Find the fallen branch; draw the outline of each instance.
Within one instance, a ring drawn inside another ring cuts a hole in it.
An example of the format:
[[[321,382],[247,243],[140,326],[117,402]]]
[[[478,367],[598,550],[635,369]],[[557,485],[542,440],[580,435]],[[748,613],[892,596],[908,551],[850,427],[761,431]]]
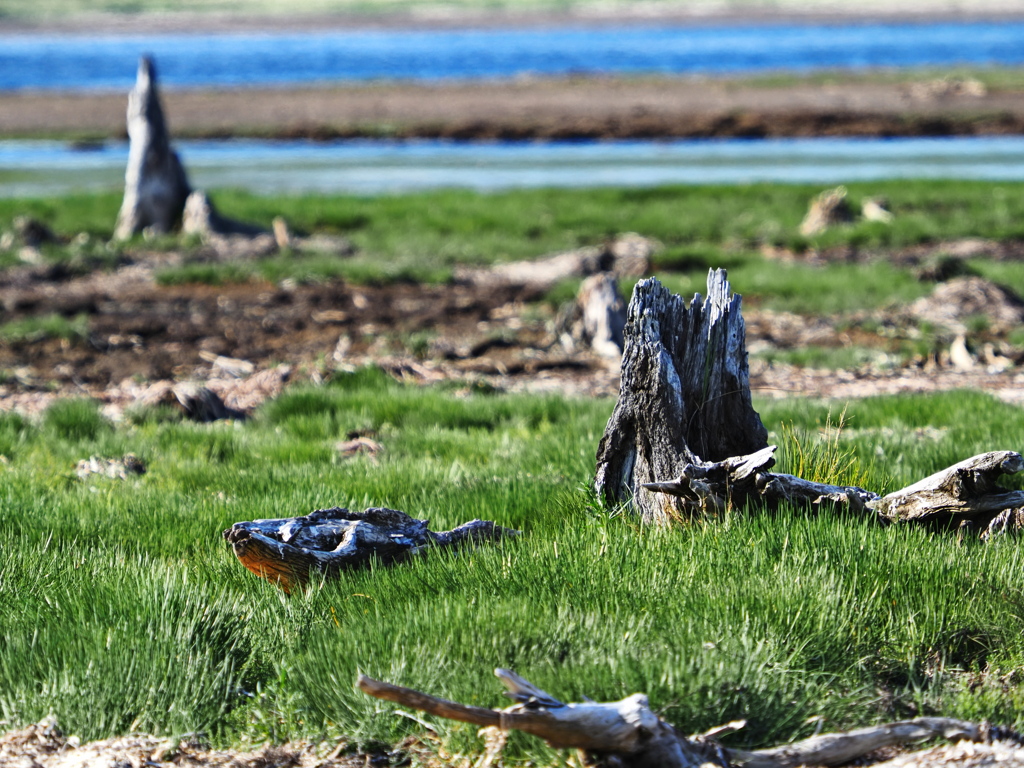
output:
[[[223,532],[223,537],[229,542],[236,557],[251,572],[278,585],[286,592],[305,584],[314,571],[331,577],[342,571],[364,566],[375,560],[389,565],[432,547],[450,547],[495,540],[519,533],[489,521],[473,520],[449,531],[433,532],[428,529],[428,521],[413,518],[401,511],[384,508],[370,508],[361,513],[336,507],[316,511],[301,517],[237,522]]]
[[[1024,492],[1007,490],[996,484],[999,477],[1024,469],[1024,458],[1012,451],[997,451],[978,455],[932,475],[912,485],[884,496],[855,486],[839,486],[813,482],[790,475],[769,472],[776,447],[770,446],[754,454],[719,461],[685,464],[678,478],[662,482],[642,483],[643,489],[676,497],[680,506],[708,511],[752,505],[773,510],[782,504],[835,508],[873,515],[880,523],[922,524],[973,532],[985,539],[998,534],[1020,530],[1024,524]]]
[[[963,740],[980,743],[1007,742],[1018,747],[1023,743],[1020,735],[1010,730],[946,718],[920,718],[864,728],[844,733],[821,734],[793,744],[762,750],[746,751],[723,747],[714,737],[743,726],[736,722],[702,735],[684,737],[651,710],[646,695],[635,694],[615,703],[564,703],[510,671],[498,668],[494,672],[517,703],[503,711],[463,705],[360,675],[355,685],[366,694],[447,719],[508,731],[519,730],[535,735],[554,747],[581,749],[585,764],[634,768],[700,768],[740,766],[747,768],[794,768],[798,766],[837,766],[879,749],[940,738],[955,742]]]

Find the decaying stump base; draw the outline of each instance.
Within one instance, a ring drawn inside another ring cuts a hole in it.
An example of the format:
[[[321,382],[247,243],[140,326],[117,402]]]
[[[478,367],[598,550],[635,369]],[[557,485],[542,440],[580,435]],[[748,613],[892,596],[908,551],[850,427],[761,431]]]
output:
[[[685,466],[755,453],[767,447],[767,432],[751,403],[744,323],[740,309],[741,297],[733,295],[724,270],[709,271],[707,298],[696,294],[688,306],[652,277],[636,284],[627,312],[619,398],[598,447],[595,487],[608,505],[629,504],[645,522],[664,524],[693,511],[674,503],[673,498],[646,490],[644,484],[677,477]]]
[[[724,270],[709,271],[707,299],[696,294],[688,306],[653,279],[638,282],[627,311],[620,396],[598,448],[595,488],[607,505],[625,505],[645,522],[660,524],[732,508],[775,509],[782,504],[838,508],[872,516],[881,523],[922,524],[987,538],[1024,528],[1024,492],[1002,489],[997,479],[1024,469],[1022,455],[1012,451],[995,451],[974,456],[887,496],[860,488],[817,483],[787,474],[770,472],[776,447],[767,445],[767,433],[751,403],[745,336],[739,296],[733,296]]]
[[[840,733],[821,734],[793,744],[762,750],[747,751],[723,747],[716,738],[744,727],[745,721],[734,722],[699,735],[684,737],[651,710],[646,696],[638,693],[614,703],[585,702],[565,704],[507,669],[494,670],[516,704],[502,711],[459,704],[360,675],[355,685],[369,695],[444,718],[504,731],[521,730],[543,739],[553,747],[579,749],[584,765],[626,768],[794,768],[798,766],[838,766],[881,748],[942,738],[953,742],[998,743],[1017,761],[1004,763],[1009,767],[1024,764],[1021,735],[1008,729],[944,718],[923,717]]]
[[[278,585],[286,592],[305,584],[312,573],[318,572],[328,576],[369,564],[373,559],[385,564],[394,563],[432,547],[449,547],[496,540],[519,533],[489,521],[473,520],[450,531],[434,532],[428,529],[429,521],[413,518],[401,511],[384,508],[371,508],[359,513],[336,507],[315,511],[303,517],[237,522],[223,532],[238,560],[251,572]]]

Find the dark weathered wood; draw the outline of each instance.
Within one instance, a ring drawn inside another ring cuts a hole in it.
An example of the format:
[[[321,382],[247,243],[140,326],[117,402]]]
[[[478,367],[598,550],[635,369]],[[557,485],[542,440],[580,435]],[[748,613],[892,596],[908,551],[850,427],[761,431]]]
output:
[[[775,508],[783,504],[837,507],[874,516],[882,523],[915,523],[970,532],[985,537],[1024,529],[1024,491],[1011,491],[997,485],[999,477],[1024,469],[1024,459],[1014,451],[999,451],[975,456],[883,498],[871,490],[812,482],[792,475],[772,472],[775,447],[766,445],[767,432],[752,407],[740,299],[731,295],[724,270],[709,272],[707,301],[697,295],[688,307],[653,279],[638,282],[628,309],[620,396],[598,447],[595,487],[607,505],[628,504],[645,522],[659,523],[732,508]]]
[[[155,66],[150,58],[142,57],[139,63],[136,83],[129,96],[127,123],[130,144],[125,183],[125,193],[114,236],[123,240],[148,228],[158,232],[170,232],[180,221],[185,202],[190,190],[184,169],[176,153],[172,150],[157,87]]]
[[[879,749],[938,738],[956,741],[988,742],[998,739],[1012,745],[1021,745],[1021,736],[1012,730],[945,718],[926,717],[869,727],[843,733],[821,734],[799,742],[764,750],[746,751],[723,747],[713,737],[743,727],[742,721],[696,736],[684,737],[652,711],[645,695],[635,694],[615,703],[564,703],[510,671],[498,668],[495,672],[517,704],[502,710],[466,706],[360,675],[355,685],[366,694],[441,717],[481,726],[528,732],[559,748],[581,749],[584,764],[630,768],[705,768],[739,766],[746,768],[795,768],[799,766],[837,766]]]
[[[767,447],[767,432],[751,404],[744,324],[740,309],[740,296],[732,296],[724,269],[709,271],[707,300],[697,294],[688,307],[653,278],[638,282],[628,308],[620,396],[598,448],[595,488],[608,505],[631,503],[645,522],[664,523],[693,511],[666,495],[652,492],[643,485],[680,476],[684,467],[754,453]]]
[[[302,517],[258,520],[234,523],[222,536],[232,545],[233,553],[247,569],[259,576],[279,585],[287,592],[306,583],[312,571],[331,576],[345,570],[367,565],[374,560],[389,564],[423,551],[429,547],[449,547],[498,539],[519,533],[487,521],[473,520],[450,531],[431,532],[427,521],[413,518],[401,511],[384,508],[370,508],[362,512],[352,512],[337,507],[315,511]]]

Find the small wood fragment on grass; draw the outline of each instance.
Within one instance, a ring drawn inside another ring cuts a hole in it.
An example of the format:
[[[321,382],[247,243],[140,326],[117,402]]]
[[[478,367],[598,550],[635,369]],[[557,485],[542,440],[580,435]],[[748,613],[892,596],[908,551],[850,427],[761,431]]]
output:
[[[132,453],[128,453],[121,458],[102,458],[94,456],[79,461],[76,466],[76,474],[79,479],[85,479],[91,475],[100,475],[112,479],[126,480],[129,476],[146,474],[147,469],[145,463]]]
[[[522,286],[538,292],[547,290],[562,281],[611,271],[617,277],[638,277],[650,272],[650,257],[662,247],[658,242],[634,233],[626,233],[615,236],[599,246],[589,246],[536,259],[499,264],[486,268],[460,268],[455,271],[456,282],[480,286]]]
[[[336,444],[335,449],[341,459],[349,459],[361,455],[365,455],[374,463],[376,463],[377,455],[385,449],[382,444],[366,436],[356,436]]]
[[[603,272],[586,278],[582,283],[575,299],[561,311],[555,322],[555,331],[559,341],[566,350],[571,352],[581,349],[593,351],[598,356],[616,361],[620,359],[624,342],[623,335],[626,319],[626,304],[621,298],[617,279],[613,273]]]
[[[800,226],[799,231],[802,236],[809,237],[822,233],[830,227],[842,223],[847,223],[853,220],[853,215],[847,200],[847,190],[843,185],[821,193],[812,200],[807,213]]]

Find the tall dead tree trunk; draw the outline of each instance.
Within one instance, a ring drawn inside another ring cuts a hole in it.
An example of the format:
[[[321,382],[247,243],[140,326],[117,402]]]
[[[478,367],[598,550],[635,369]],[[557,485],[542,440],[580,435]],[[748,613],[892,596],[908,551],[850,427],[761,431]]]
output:
[[[654,278],[638,282],[627,312],[620,397],[598,447],[596,487],[608,505],[631,502],[645,522],[665,523],[686,513],[673,497],[647,490],[644,485],[679,476],[685,466],[754,453],[767,447],[767,432],[751,403],[744,323],[740,309],[740,296],[732,296],[725,270],[711,270],[707,278],[708,298],[695,295],[688,308],[681,296],[673,295]]]
[[[125,183],[125,193],[114,236],[123,240],[148,228],[158,232],[167,232],[173,229],[180,220],[190,190],[184,169],[176,153],[172,150],[157,87],[155,66],[149,57],[141,57],[139,64],[136,83],[129,96],[127,123],[130,144]]]

